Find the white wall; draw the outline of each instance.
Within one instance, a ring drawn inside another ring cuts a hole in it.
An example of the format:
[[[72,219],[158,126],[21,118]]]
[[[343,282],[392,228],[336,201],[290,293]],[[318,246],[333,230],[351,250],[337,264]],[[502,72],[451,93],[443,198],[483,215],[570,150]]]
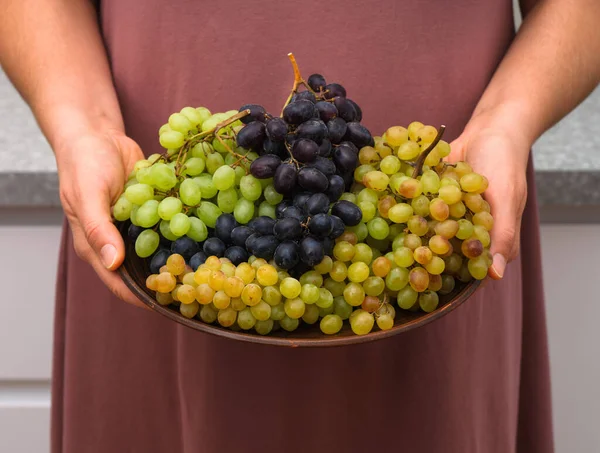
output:
[[[0,260],[0,281],[4,287],[9,281],[8,293],[3,291],[3,309],[0,318],[0,331],[5,341],[0,341],[0,452],[21,453],[42,453],[48,451],[51,355],[54,285],[60,227],[56,224],[44,226],[0,226],[0,248],[7,259]],[[544,275],[548,314],[557,453],[600,451],[600,431],[596,426],[600,411],[600,361],[597,354],[597,345],[600,341],[600,332],[596,327],[600,314],[598,299],[598,258],[600,254],[600,225],[542,225],[542,235]]]

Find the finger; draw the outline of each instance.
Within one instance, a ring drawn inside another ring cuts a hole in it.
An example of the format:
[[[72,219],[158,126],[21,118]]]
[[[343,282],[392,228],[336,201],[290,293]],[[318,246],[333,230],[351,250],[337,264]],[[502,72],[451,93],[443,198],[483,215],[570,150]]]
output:
[[[102,281],[109,289],[112,293],[120,299],[134,306],[151,310],[133,294],[118,275],[114,272],[106,269],[104,265],[88,243],[84,232],[80,225],[75,222],[71,222],[71,226],[74,242],[74,246],[79,257],[83,259],[89,263]]]
[[[517,208],[514,203],[507,202],[512,199],[510,195],[498,199],[495,192],[488,194],[487,198],[494,216],[494,225],[491,232],[491,246],[490,251],[493,258],[493,262],[489,272],[490,277],[497,280],[503,278],[507,262],[514,257],[514,252],[518,247],[520,223],[520,216]]]

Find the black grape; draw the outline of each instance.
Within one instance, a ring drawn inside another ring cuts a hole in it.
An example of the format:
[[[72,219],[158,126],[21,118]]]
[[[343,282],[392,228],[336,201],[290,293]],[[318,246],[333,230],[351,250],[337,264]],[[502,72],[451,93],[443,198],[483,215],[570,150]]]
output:
[[[277,169],[274,175],[273,179],[273,183],[275,190],[281,194],[286,194],[292,192],[296,186],[296,183],[298,179],[298,172],[293,164],[289,163],[282,163]]]
[[[231,242],[231,236],[232,230],[238,226],[237,222],[232,214],[224,213],[217,218],[215,226],[215,234],[217,238],[218,238],[226,244]]]
[[[293,205],[292,201],[288,200],[283,200],[283,201],[279,203],[276,207],[276,217],[277,219],[282,218],[284,210],[288,207]]]
[[[342,141],[340,144],[340,146],[346,146],[353,150],[357,155],[359,151],[359,150],[356,146],[356,145],[349,141]]]
[[[275,176],[276,172],[282,164],[281,158],[279,156],[272,154],[266,154],[255,159],[250,166],[250,173],[255,177],[259,179],[267,179]]]
[[[326,88],[326,81],[324,77],[320,74],[316,73],[311,75],[308,77],[307,82],[309,86],[313,91],[318,92]]]
[[[312,267],[308,265],[301,261],[299,261],[298,264],[291,269],[288,269],[288,273],[289,273],[291,277],[298,279],[305,273],[313,269],[312,268]]]
[[[171,253],[181,254],[187,262],[195,254],[200,251],[200,245],[195,241],[187,236],[183,236],[174,241],[171,245]]]
[[[300,257],[303,262],[309,266],[314,266],[318,264],[323,260],[324,256],[324,248],[322,243],[316,239],[312,237],[308,236],[301,241],[300,246]]]
[[[132,240],[136,240],[137,238],[145,228],[131,224],[128,228],[127,234],[130,239]]]
[[[320,213],[313,216],[310,220],[308,226],[310,232],[316,236],[321,237],[325,237],[331,234],[333,225],[331,221],[330,216],[324,213]]]
[[[248,104],[240,107],[239,112],[249,109],[251,113],[248,115],[240,119],[244,124],[248,124],[254,121],[265,122],[265,116],[266,110],[260,105],[252,104]]]
[[[345,181],[341,176],[337,175],[330,175],[329,178],[329,185],[327,190],[325,193],[329,199],[332,203],[336,201],[340,198],[343,193],[345,189]]]
[[[278,220],[273,229],[273,232],[276,238],[282,241],[287,240],[293,240],[300,239],[302,236],[303,230],[300,222],[297,218],[289,217]]]
[[[314,94],[312,92],[308,91],[301,91],[303,92],[296,93],[293,97],[291,102],[296,102],[300,100],[307,100],[313,103],[313,104],[316,103],[316,98]]]
[[[247,251],[243,248],[239,246],[232,246],[225,250],[224,256],[230,260],[236,266],[243,262],[247,262],[249,255]]]
[[[283,213],[283,218],[293,218],[303,223],[306,218],[306,217],[301,209],[295,206],[291,206],[287,208],[286,208]]]
[[[334,99],[334,103],[338,111],[338,115],[347,122],[355,121],[357,115],[356,110],[352,103],[351,103],[345,98],[341,97],[337,97]]]
[[[357,122],[352,122],[347,124],[347,129],[346,133],[343,138],[346,140],[350,141],[359,149],[365,146],[374,146],[374,140],[370,133],[368,129],[361,124]]]
[[[344,233],[345,229],[345,225],[343,221],[338,217],[334,215],[331,215],[332,230],[329,236],[330,238],[335,239],[342,235]]]
[[[307,100],[302,99],[292,103],[285,107],[283,111],[283,119],[289,124],[300,124],[312,118],[315,110],[315,107],[313,103]]]
[[[269,217],[265,216],[260,216],[251,220],[247,225],[248,227],[252,229],[256,232],[262,235],[273,235],[273,228],[275,224],[275,220]]]
[[[348,98],[348,102],[349,102],[354,106],[356,113],[356,117],[355,121],[360,122],[362,119],[362,111],[358,104],[357,104],[353,101],[349,99]]]
[[[329,139],[332,144],[339,144],[342,140],[347,132],[347,123],[341,118],[338,117],[331,120],[327,123],[327,126],[329,134]]]
[[[326,237],[322,239],[323,246],[325,255],[333,256],[333,249],[335,244],[334,240],[330,237]]]
[[[267,121],[266,126],[266,134],[268,138],[274,142],[283,142],[288,132],[288,127],[284,120],[278,116]]]
[[[261,235],[257,233],[253,233],[247,238],[244,246],[247,251],[251,254],[253,254],[254,245],[257,239],[258,240],[261,236]]]
[[[296,194],[293,199],[293,204],[303,210],[304,210],[307,201],[312,195],[312,193],[308,192],[301,192],[297,194]]]
[[[345,173],[353,172],[355,170],[358,160],[358,155],[352,151],[349,147],[344,146],[340,146],[334,149],[333,156],[333,160],[336,166],[340,172]]]
[[[231,232],[231,243],[237,246],[244,247],[248,237],[255,233],[252,229],[244,225],[234,228]]]
[[[329,209],[330,202],[328,197],[323,193],[315,193],[308,199],[306,203],[305,210],[309,216],[312,216],[321,213],[327,213]]]
[[[285,241],[281,243],[276,249],[273,257],[276,265],[281,268],[288,270],[292,268],[297,265],[300,260],[299,247],[295,242],[289,241]]]
[[[293,133],[289,133],[286,135],[285,142],[285,143],[291,147],[294,143],[297,138],[295,134]]]
[[[168,258],[171,254],[170,250],[162,249],[155,253],[152,257],[150,264],[150,270],[152,274],[160,274],[160,268],[166,264]]]
[[[333,205],[331,212],[331,214],[338,217],[343,221],[346,226],[354,226],[361,222],[362,217],[362,213],[359,207],[352,203],[348,201],[344,200],[340,200]]]
[[[204,253],[208,256],[212,256],[223,257],[226,247],[225,243],[220,239],[216,237],[208,238],[204,243],[203,248]]]
[[[323,157],[329,157],[331,153],[332,147],[331,143],[329,139],[324,139],[319,147],[319,155]]]
[[[240,130],[237,135],[237,144],[243,148],[248,149],[259,150],[262,148],[263,142],[266,136],[264,123],[257,121],[252,121]]]
[[[321,144],[324,139],[329,137],[329,132],[327,127],[324,122],[319,119],[312,119],[307,121],[300,124],[296,131],[296,135],[297,139],[303,138],[312,140],[316,142],[317,144]]]
[[[263,143],[263,149],[260,155],[271,154],[279,156],[281,158],[287,158],[287,150],[284,142],[275,142],[266,137]]]
[[[295,159],[303,163],[310,162],[315,160],[319,153],[319,145],[313,141],[308,139],[303,138],[295,141],[292,147],[292,154]]]
[[[207,258],[206,254],[202,251],[201,251],[192,256],[190,260],[189,259],[189,264],[193,271],[195,272],[198,268],[199,266],[205,262]]]
[[[338,116],[338,111],[336,107],[333,103],[324,101],[320,101],[315,104],[316,109],[318,110],[320,119],[326,123],[332,119]]]
[[[323,192],[327,189],[329,182],[326,175],[317,169],[316,168],[304,167],[298,172],[297,179],[298,183],[303,189],[308,190],[314,192]]]
[[[331,99],[339,96],[340,97],[346,97],[346,91],[344,87],[343,86],[336,83],[333,83],[326,85],[325,89],[328,91],[324,94],[326,99]]]
[[[315,159],[315,161],[310,163],[305,166],[311,168],[316,168],[326,176],[334,175],[336,171],[336,165],[331,160],[320,156]]]
[[[280,244],[279,240],[272,235],[266,235],[258,238],[254,241],[253,246],[252,252],[256,257],[265,259],[267,261],[272,259],[276,249]]]

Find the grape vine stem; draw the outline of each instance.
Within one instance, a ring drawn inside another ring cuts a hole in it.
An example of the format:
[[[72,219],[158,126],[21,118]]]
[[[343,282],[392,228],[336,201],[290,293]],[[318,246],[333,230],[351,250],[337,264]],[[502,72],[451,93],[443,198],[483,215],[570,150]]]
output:
[[[430,153],[440,141],[444,133],[445,129],[445,125],[441,125],[435,138],[431,143],[419,156],[415,162],[415,164],[413,172],[412,177],[416,179],[417,177],[421,175],[423,166],[425,161],[427,157]]]
[[[291,52],[287,55],[292,65],[294,74],[294,80],[293,87],[290,94],[287,99],[282,109],[281,118],[283,115],[283,111],[291,101],[293,95],[297,93],[299,86],[302,85],[306,87],[310,92],[315,93],[302,77],[297,63],[294,55]]]

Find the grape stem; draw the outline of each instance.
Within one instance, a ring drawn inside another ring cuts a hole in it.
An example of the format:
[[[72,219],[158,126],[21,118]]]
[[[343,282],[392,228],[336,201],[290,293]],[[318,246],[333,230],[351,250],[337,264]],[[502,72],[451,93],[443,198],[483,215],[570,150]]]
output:
[[[283,114],[283,110],[289,105],[294,94],[296,94],[300,85],[303,85],[308,90],[314,94],[316,94],[312,89],[306,82],[302,77],[297,63],[294,55],[290,52],[288,53],[288,57],[292,65],[294,74],[294,80],[293,87],[290,94],[287,99],[282,109],[281,116],[282,118]]]
[[[423,166],[425,161],[427,157],[430,153],[440,141],[444,133],[445,129],[445,125],[441,125],[435,138],[431,143],[419,156],[415,162],[414,170],[412,177],[416,179],[417,177],[421,175]]]
[[[300,163],[293,157],[290,147],[286,142],[285,145],[285,146],[289,156],[290,160],[293,162],[297,169],[301,168],[300,167]]]

